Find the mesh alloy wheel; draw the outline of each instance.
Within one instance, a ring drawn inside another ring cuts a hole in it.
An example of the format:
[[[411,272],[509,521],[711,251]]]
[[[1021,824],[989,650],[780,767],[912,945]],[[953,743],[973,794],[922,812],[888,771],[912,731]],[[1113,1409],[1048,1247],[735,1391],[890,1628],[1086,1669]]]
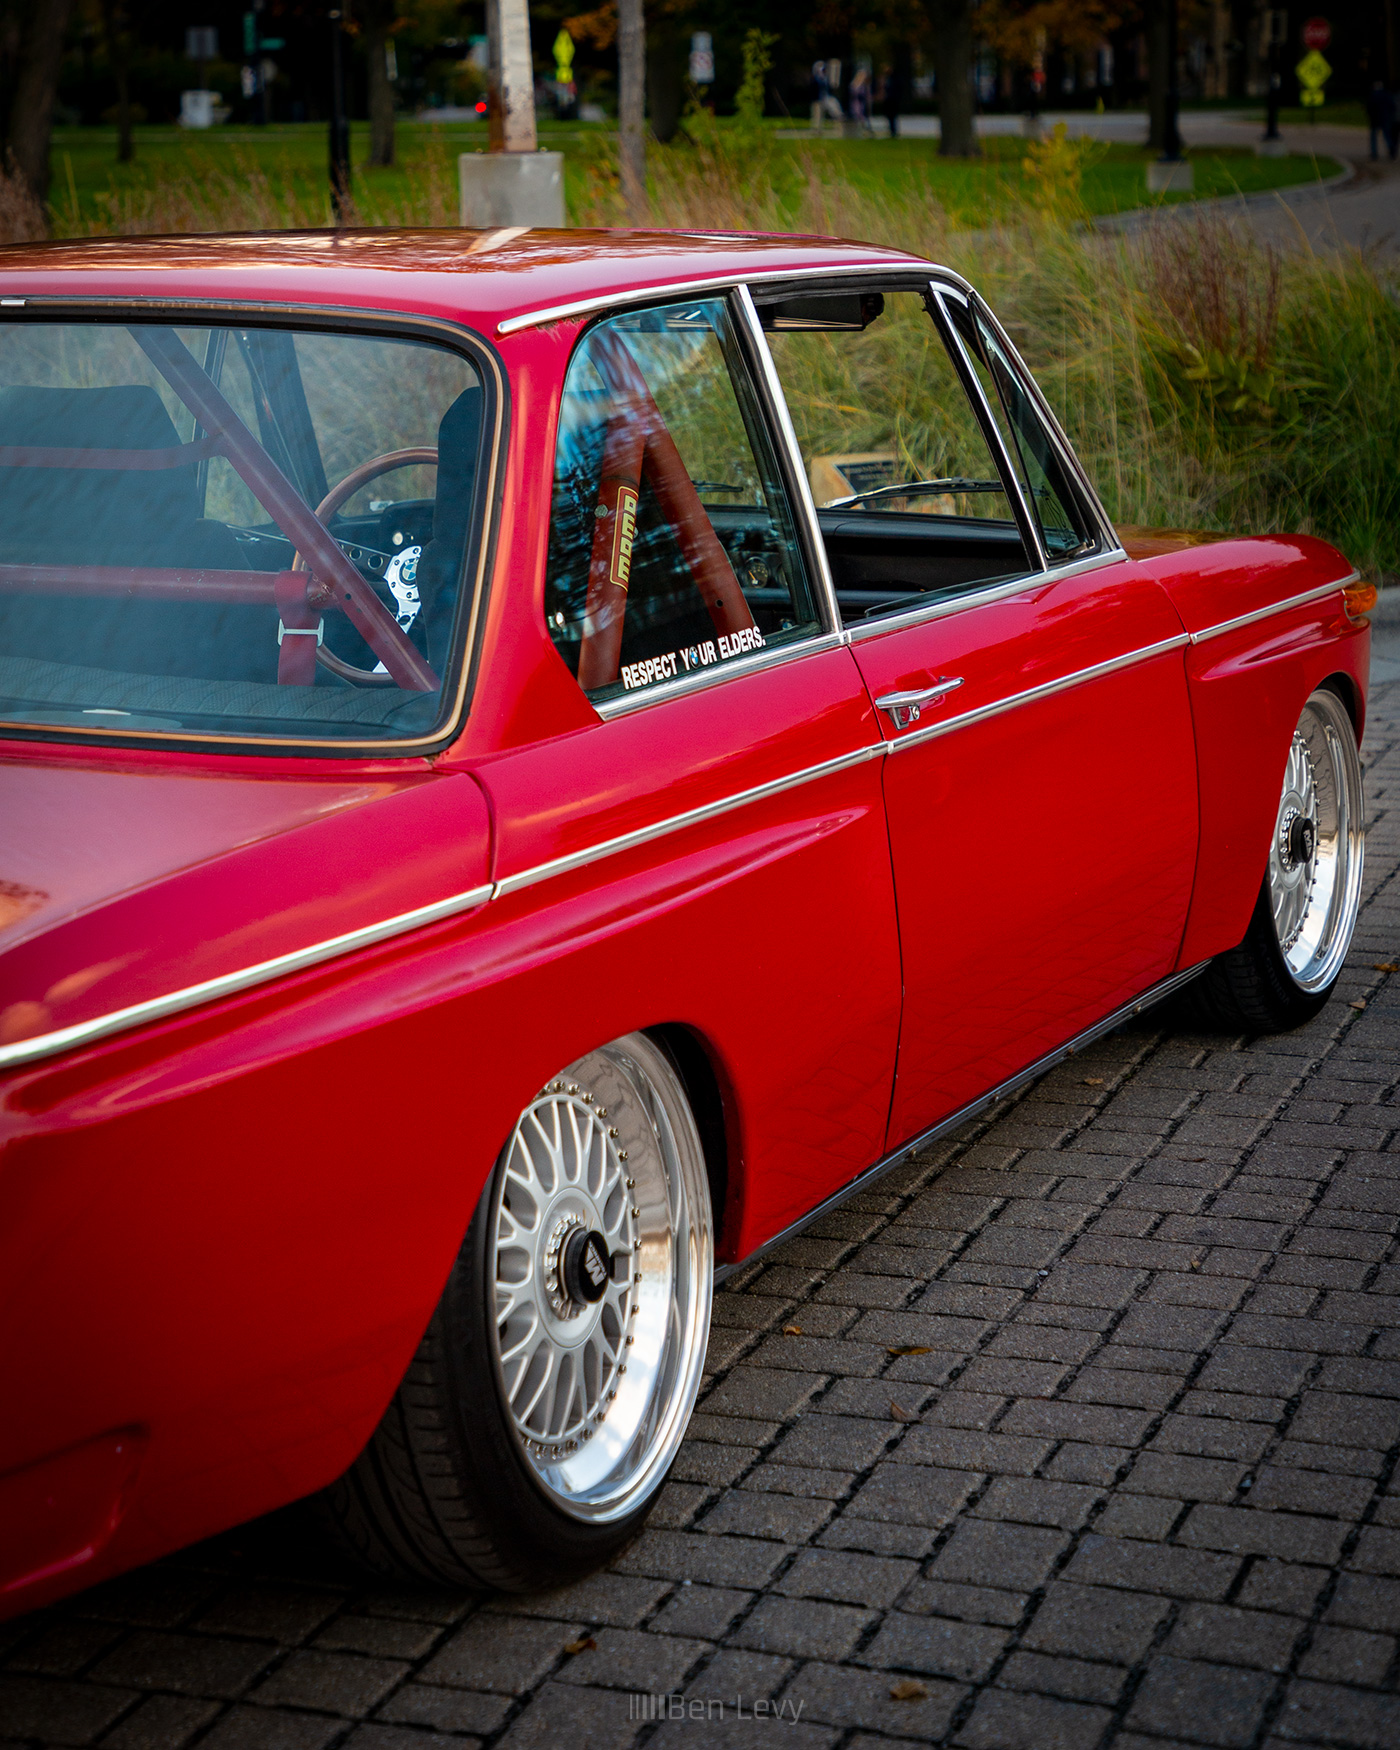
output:
[[[712,1259],[707,1182],[698,1138],[675,1071],[652,1042],[635,1037],[591,1053],[546,1087],[521,1116],[498,1168],[491,1218],[496,1371],[505,1410],[519,1449],[541,1489],[561,1510],[583,1520],[608,1521],[634,1510],[674,1459],[698,1386],[708,1331]]]
[[[640,1530],[679,1449],[697,1393],[708,1335],[713,1266],[710,1196],[703,1149],[678,1071],[665,1051],[647,1035],[631,1034],[576,1061],[529,1102],[506,1141],[414,1359],[369,1443],[347,1473],[318,1498],[320,1522],[360,1564],[403,1580],[524,1590],[564,1584],[603,1565]]]
[[[1282,1031],[1305,1023],[1324,1006],[1343,967],[1359,911],[1364,855],[1364,806],[1362,772],[1353,723],[1341,699],[1330,687],[1321,687],[1307,699],[1288,750],[1265,874],[1248,932],[1239,946],[1217,957],[1187,992],[1186,1006],[1209,1025],[1260,1032]]]
[[[1332,984],[1345,957],[1358,910],[1364,852],[1361,767],[1350,720],[1335,693],[1321,690],[1309,699],[1291,743],[1270,854],[1267,879],[1276,941],[1289,974],[1300,990],[1311,993]]]

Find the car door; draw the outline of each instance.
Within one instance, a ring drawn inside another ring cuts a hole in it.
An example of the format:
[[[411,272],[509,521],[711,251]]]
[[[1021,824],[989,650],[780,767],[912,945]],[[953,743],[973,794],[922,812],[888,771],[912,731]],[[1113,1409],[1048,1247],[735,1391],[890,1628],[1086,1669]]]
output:
[[[518,433],[525,455],[549,445],[555,457],[544,591],[501,606],[499,638],[529,644],[527,692],[538,720],[571,729],[504,749],[475,766],[496,822],[495,908],[523,958],[513,989],[518,1013],[548,1013],[561,1061],[638,1027],[677,1025],[704,1044],[725,1101],[729,1181],[718,1256],[737,1259],[846,1183],[882,1152],[896,1053],[900,991],[893,890],[880,781],[881,731],[794,513],[742,304],[714,296],[627,310],[594,323],[572,349],[555,425]],[[517,401],[527,421],[550,401],[517,376]],[[483,672],[516,659],[487,647]]]
[[[955,1112],[1166,977],[1175,967],[1194,870],[1197,824],[1194,750],[1182,655],[1186,637],[1165,593],[1120,551],[1001,333],[967,292],[951,285],[924,292],[899,320],[899,286],[843,359],[833,330],[797,345],[775,304],[764,319],[809,470],[844,621],[888,743],[884,786],[898,903],[905,997],[889,1147]],[[844,433],[821,410],[848,408]]]

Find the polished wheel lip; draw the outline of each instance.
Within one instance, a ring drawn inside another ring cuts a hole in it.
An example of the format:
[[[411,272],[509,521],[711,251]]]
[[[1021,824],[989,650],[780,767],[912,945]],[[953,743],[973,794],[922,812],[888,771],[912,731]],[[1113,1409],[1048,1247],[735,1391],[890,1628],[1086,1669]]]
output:
[[[1299,990],[1310,994],[1325,991],[1333,983],[1346,957],[1358,913],[1364,861],[1364,795],[1360,760],[1350,716],[1336,694],[1324,687],[1309,697],[1290,745],[1270,848],[1266,881],[1275,940],[1288,977]]]
[[[601,1524],[621,1519],[644,1505],[666,1474],[683,1438],[699,1385],[708,1333],[713,1264],[708,1185],[699,1137],[676,1075],[654,1042],[635,1034],[582,1058],[544,1088],[519,1119],[493,1179],[488,1231],[487,1318],[503,1422],[530,1479],[555,1509],[578,1521]],[[605,1236],[614,1258],[614,1274],[597,1304],[572,1304],[563,1278],[563,1258],[574,1234],[594,1228]],[[566,1381],[561,1412],[549,1378]]]

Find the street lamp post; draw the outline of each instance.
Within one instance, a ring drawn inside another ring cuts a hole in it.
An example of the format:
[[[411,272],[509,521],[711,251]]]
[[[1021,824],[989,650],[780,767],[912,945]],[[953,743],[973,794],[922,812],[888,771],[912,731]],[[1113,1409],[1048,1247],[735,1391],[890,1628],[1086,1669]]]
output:
[[[350,132],[346,113],[342,51],[342,12],[334,8],[329,14],[331,29],[332,102],[329,130],[329,175],[332,207],[337,223],[345,223],[350,214],[351,198]]]
[[[1167,80],[1165,110],[1163,121],[1163,146],[1161,162],[1174,164],[1181,161],[1182,155],[1179,122],[1180,91],[1179,86],[1179,21],[1178,0],[1166,0],[1166,42]]]

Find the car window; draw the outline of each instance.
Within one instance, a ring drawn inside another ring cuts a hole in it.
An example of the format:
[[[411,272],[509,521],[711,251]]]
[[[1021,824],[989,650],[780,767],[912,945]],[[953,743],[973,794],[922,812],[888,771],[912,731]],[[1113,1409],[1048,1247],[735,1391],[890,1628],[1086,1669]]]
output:
[[[757,303],[806,468],[844,620],[853,624],[1023,575],[1032,567],[1016,519],[1012,493],[921,291],[889,290],[801,296],[775,294]]]
[[[585,335],[568,368],[560,412],[546,591],[546,621],[555,646],[592,700],[628,695],[811,636],[821,627],[777,463],[723,298],[623,314],[598,324]]]
[[[1004,419],[1010,435],[1007,447],[1018,469],[1022,488],[1033,510],[1050,563],[1090,554],[1099,544],[1095,526],[1067,472],[1042,417],[1019,372],[996,333],[979,309],[961,294],[947,291],[940,294],[947,313],[991,404]]]
[[[401,337],[220,326],[23,322],[0,324],[0,720],[29,727],[302,741],[415,741],[435,730],[449,706],[442,682],[451,661],[485,426],[481,372],[459,352]]]

